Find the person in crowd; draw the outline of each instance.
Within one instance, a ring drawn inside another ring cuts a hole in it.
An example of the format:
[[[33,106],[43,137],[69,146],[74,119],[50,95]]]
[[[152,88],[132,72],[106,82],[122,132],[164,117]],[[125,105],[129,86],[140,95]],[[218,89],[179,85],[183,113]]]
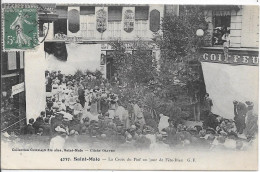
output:
[[[247,139],[251,139],[255,137],[255,134],[258,130],[258,124],[257,126],[258,120],[258,116],[254,111],[254,103],[249,101],[246,101],[247,107],[246,120],[245,119],[246,125],[245,130],[245,134],[247,138]]]
[[[241,102],[239,102],[235,100],[234,102],[233,100],[234,108],[234,113],[235,117],[234,118],[238,134],[242,134],[244,129],[245,129],[245,119],[247,111],[247,108],[245,103]]]
[[[78,132],[80,135],[81,133],[81,126],[82,126],[80,122],[79,115],[74,115],[71,121],[70,122],[68,128],[69,126],[69,131],[74,130]]]
[[[206,93],[204,99],[204,110],[203,115],[204,119],[207,117],[212,110],[213,102],[211,98],[210,98],[208,93]]]
[[[57,76],[61,84],[62,81],[63,83],[63,73],[62,75],[60,70],[59,69]]]
[[[32,117],[30,120],[29,118],[29,123],[27,125],[25,130],[25,134],[31,135],[36,133],[34,127],[32,125],[34,124],[34,120]]]
[[[55,149],[61,149],[63,150],[65,144],[67,133],[66,135],[66,130],[60,126],[58,124],[58,126],[54,128],[56,129],[54,129],[57,134],[57,135],[50,140],[50,144],[49,148],[54,150]]]
[[[169,126],[168,119],[169,121],[169,117],[162,114],[158,115],[160,116],[160,119],[158,127],[160,133],[164,128],[167,128]]]
[[[58,112],[53,115],[56,115],[52,118],[51,119],[50,123],[51,129],[51,133],[54,134],[55,132],[55,128],[58,126],[62,125],[63,115],[62,113]]]
[[[43,125],[41,126],[43,130],[43,134],[41,135],[46,136],[50,136],[51,134],[51,127],[49,121],[50,121],[49,118],[45,118],[44,121]]]
[[[177,132],[175,127],[174,126],[173,122],[175,121],[168,119],[169,126],[163,129],[162,131],[165,131],[167,134],[167,140],[166,140],[168,144],[172,146],[172,145],[176,144],[173,142],[175,142],[176,136],[176,132]]]
[[[84,87],[81,83],[78,88],[78,98],[80,102],[80,103],[82,106],[83,108],[85,104],[85,94],[84,96],[85,92]]]
[[[120,84],[119,77],[118,79],[118,74],[116,73],[114,73],[114,75],[111,79],[111,83],[113,86],[118,85]]]
[[[116,74],[111,87],[109,82],[98,75],[88,73],[82,76],[70,75],[63,75],[61,71],[57,72],[51,71],[46,76],[46,87],[49,82],[52,89],[46,96],[46,107],[45,109],[46,117],[43,111],[35,122],[30,118],[27,128],[35,131],[27,133],[39,134],[36,136],[49,136],[53,138],[50,144],[53,147],[69,147],[79,145],[79,141],[85,140],[83,135],[95,143],[101,142],[105,142],[121,149],[163,149],[167,150],[172,147],[183,148],[200,145],[207,149],[216,149],[220,147],[232,149],[240,146],[237,142],[240,136],[236,133],[241,133],[241,126],[244,126],[245,135],[249,140],[253,138],[256,132],[257,126],[257,119],[255,113],[253,113],[253,105],[250,101],[246,102],[247,109],[238,103],[234,103],[234,108],[235,116],[234,120],[224,118],[211,112],[213,105],[208,93],[205,95],[204,104],[204,111],[206,114],[203,120],[203,125],[191,126],[187,126],[173,118],[160,114],[160,119],[155,119],[151,113],[147,111],[140,102],[140,98],[137,96],[124,97],[124,87],[120,87],[119,80]],[[246,118],[243,125],[243,118],[240,114]],[[66,142],[64,141],[67,136],[69,138]],[[197,121],[201,119],[196,116]],[[51,78],[50,83],[47,78]],[[243,141],[242,145],[246,145]],[[30,121],[32,122],[30,127]]]
[[[82,104],[81,106],[80,100],[76,100],[76,103],[73,108],[74,110],[74,115],[78,115],[76,114],[82,113],[83,109]]]
[[[44,122],[42,117],[40,116],[41,117],[37,117],[35,122],[32,124],[34,125],[32,125],[35,130],[35,134],[36,133],[40,132],[38,131],[40,127],[41,129]]]
[[[194,121],[200,121],[200,103],[197,91],[193,96],[191,102],[192,107],[193,111]]]
[[[59,104],[59,111],[63,111],[66,112],[67,108],[65,103],[65,99],[62,99],[60,103]]]
[[[40,116],[43,120],[46,116],[46,112],[45,111],[41,111]]]
[[[52,89],[52,94],[54,98],[58,98],[58,93],[59,91],[58,87],[59,89],[58,81],[57,80],[53,80]]]

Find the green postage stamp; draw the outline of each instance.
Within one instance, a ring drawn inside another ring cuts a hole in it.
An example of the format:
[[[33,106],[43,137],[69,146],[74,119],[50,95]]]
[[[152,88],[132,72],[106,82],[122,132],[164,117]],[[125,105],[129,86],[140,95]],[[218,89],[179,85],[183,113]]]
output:
[[[33,49],[37,46],[38,42],[38,28],[37,13],[37,9],[35,8],[7,8],[3,10],[4,14],[3,13],[4,21],[3,29],[4,34],[3,38],[4,42],[4,50],[22,50]]]

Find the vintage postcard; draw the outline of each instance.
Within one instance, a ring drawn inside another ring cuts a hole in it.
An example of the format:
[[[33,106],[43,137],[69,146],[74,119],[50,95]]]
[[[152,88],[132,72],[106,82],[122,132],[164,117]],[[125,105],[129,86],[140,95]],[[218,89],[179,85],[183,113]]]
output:
[[[2,33],[1,74],[1,169],[72,169],[105,170],[253,170],[258,170],[259,56],[259,5],[220,5],[160,4],[164,2],[145,4],[105,3],[77,3],[73,1],[66,3],[2,3]]]

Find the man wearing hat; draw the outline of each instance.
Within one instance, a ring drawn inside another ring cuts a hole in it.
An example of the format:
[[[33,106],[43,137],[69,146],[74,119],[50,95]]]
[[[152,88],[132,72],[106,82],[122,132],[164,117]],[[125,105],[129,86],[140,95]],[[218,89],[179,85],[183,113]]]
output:
[[[60,125],[62,124],[63,116],[63,114],[59,112],[58,111],[55,115],[55,117],[51,118],[51,123],[50,121],[51,127],[51,132],[52,134],[55,133],[55,128]]]
[[[76,105],[75,103],[73,110],[74,108],[74,113],[75,115],[81,113],[83,110],[83,108],[81,104],[80,105],[80,100],[77,99],[76,101]]]
[[[57,134],[57,136],[53,137],[50,142],[50,149],[63,149],[65,144],[66,134],[66,133],[65,129],[58,125],[58,126],[55,127],[54,130]]]
[[[241,102],[239,102],[235,100],[234,102],[233,100],[234,108],[234,113],[235,117],[234,118],[238,134],[242,134],[244,129],[245,129],[245,119],[247,111],[247,109],[245,103]]]
[[[24,129],[24,134],[27,134],[31,135],[36,133],[34,127],[32,126],[34,122],[34,120],[32,117],[30,120],[29,118],[29,123],[27,125]]]
[[[80,102],[80,103],[84,108],[85,102],[85,97],[84,92],[85,94],[84,88],[82,84],[80,84],[78,88],[78,98]]]

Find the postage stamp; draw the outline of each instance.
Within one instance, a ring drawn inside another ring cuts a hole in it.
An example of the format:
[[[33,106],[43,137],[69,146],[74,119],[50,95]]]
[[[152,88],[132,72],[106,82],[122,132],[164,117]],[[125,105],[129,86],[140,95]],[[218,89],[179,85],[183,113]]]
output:
[[[4,50],[23,50],[34,49],[38,43],[38,30],[37,13],[37,9],[33,8],[7,8],[3,10],[4,21],[4,25],[3,29],[4,35],[4,42],[3,40],[4,46]]]

